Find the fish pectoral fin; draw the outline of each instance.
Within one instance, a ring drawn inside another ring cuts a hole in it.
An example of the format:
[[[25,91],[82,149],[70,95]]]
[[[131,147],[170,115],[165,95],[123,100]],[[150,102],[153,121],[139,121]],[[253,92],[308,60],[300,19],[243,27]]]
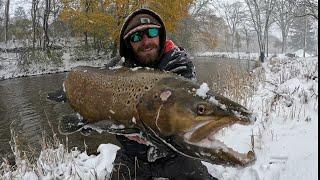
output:
[[[123,125],[116,124],[113,122],[109,120],[103,120],[93,123],[86,124],[84,127],[86,129],[91,129],[99,133],[107,133],[114,134],[123,135],[127,134],[140,133],[140,130],[136,128],[132,127],[126,127]]]
[[[140,133],[140,130],[135,128],[131,128],[119,129],[111,129],[113,128],[106,130],[108,133],[113,134],[121,135],[134,134]]]
[[[78,116],[74,115],[66,115],[62,117],[63,118],[59,120],[58,131],[59,129],[60,134],[65,135],[74,134],[72,133],[78,132],[82,130],[85,124],[83,121],[84,120],[79,119]]]

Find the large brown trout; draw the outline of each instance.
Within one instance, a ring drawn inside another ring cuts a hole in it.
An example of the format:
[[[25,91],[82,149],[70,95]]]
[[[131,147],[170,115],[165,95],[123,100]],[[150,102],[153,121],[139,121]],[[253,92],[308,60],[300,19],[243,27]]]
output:
[[[195,158],[215,164],[238,166],[237,165],[243,166],[247,165],[255,160],[254,152],[240,153],[228,147],[222,142],[215,139],[214,135],[221,129],[232,125],[238,123],[246,125],[252,122],[251,117],[251,113],[244,107],[228,99],[209,90],[204,92],[197,83],[174,74],[142,68],[128,69],[130,68],[108,69],[101,69],[90,67],[79,67],[72,70],[68,75],[64,83],[65,89],[70,106],[82,116],[88,124],[95,124],[98,126],[104,126],[104,124],[112,124],[106,128],[116,127],[122,129],[124,133],[126,129],[138,129],[147,134],[147,140],[151,142],[156,141],[161,143],[177,152],[189,157]]]

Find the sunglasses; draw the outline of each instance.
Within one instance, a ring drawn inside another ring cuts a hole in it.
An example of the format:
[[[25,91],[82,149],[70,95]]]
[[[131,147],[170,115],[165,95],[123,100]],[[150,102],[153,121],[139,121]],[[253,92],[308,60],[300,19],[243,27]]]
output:
[[[134,43],[140,42],[142,39],[144,34],[145,34],[149,37],[147,38],[154,38],[158,36],[159,36],[159,29],[157,28],[148,28],[150,29],[146,29],[142,31],[138,31],[134,33],[130,36],[130,41]]]

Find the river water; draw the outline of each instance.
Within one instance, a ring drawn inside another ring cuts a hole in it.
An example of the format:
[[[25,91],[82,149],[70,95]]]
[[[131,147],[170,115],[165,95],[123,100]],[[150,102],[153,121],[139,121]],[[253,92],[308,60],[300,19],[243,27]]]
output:
[[[93,133],[89,136],[85,136],[79,133],[76,133],[67,137],[59,134],[57,127],[59,119],[64,115],[68,115],[74,113],[67,103],[58,103],[46,99],[47,93],[52,92],[60,88],[66,76],[66,73],[43,75],[19,78],[0,81],[0,144],[0,157],[12,157],[12,151],[9,141],[13,142],[13,135],[20,151],[24,152],[31,157],[36,155],[39,151],[41,147],[43,137],[52,138],[55,133],[62,143],[67,144],[69,148],[75,146],[82,150],[86,149],[89,152],[94,152],[99,144],[104,143],[109,143],[118,144],[113,135]],[[227,83],[230,78],[230,75],[236,72],[245,78],[253,67],[254,63],[252,61],[240,60],[217,59],[211,58],[196,58],[194,62],[197,74],[197,78],[199,82],[207,82],[210,87],[220,85]]]

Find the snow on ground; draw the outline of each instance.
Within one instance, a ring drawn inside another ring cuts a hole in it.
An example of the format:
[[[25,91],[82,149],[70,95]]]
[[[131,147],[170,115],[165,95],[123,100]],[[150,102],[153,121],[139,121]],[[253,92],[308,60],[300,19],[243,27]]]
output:
[[[253,145],[257,160],[256,162],[246,167],[226,167],[219,165],[215,165],[204,162],[211,174],[220,179],[225,180],[283,180],[318,179],[318,62],[318,58],[288,58],[280,56],[264,62],[261,67],[254,71],[260,72],[264,78],[258,83],[258,88],[250,99],[248,107],[258,119],[252,126],[246,127],[239,127],[235,126],[225,130],[222,134],[218,134],[218,139],[223,140],[225,144],[241,152],[246,152],[252,148],[251,135],[254,137]],[[29,179],[33,180],[40,179],[64,179],[68,178],[75,179],[102,179],[109,176],[112,165],[116,152],[119,148],[111,144],[106,145],[102,144],[97,150],[101,154],[88,156],[85,152],[80,152],[75,150],[68,153],[62,145],[56,149],[44,149],[35,165],[31,165],[17,157],[17,167],[14,171],[4,163],[0,169],[0,179]]]
[[[90,179],[104,180],[109,178],[113,168],[113,162],[115,159],[117,150],[119,150],[118,146],[111,144],[102,144],[97,148],[98,155],[92,155],[88,156],[86,152],[81,152],[76,149],[72,150],[71,152],[67,152],[65,147],[62,145],[55,149],[44,149],[41,153],[37,161],[37,165],[32,165],[22,159],[18,158],[16,159],[17,167],[15,171],[11,171],[9,166],[4,163],[2,165],[3,172],[0,174],[0,178],[6,180],[16,179],[31,180],[36,180],[40,179],[44,180],[57,179],[71,179],[73,180]],[[16,155],[17,157],[20,155]]]
[[[317,58],[279,59],[274,58],[270,61],[263,64],[263,70],[265,73],[265,81],[260,83],[258,89],[252,98],[250,109],[254,112],[257,118],[257,122],[245,131],[241,128],[230,130],[222,138],[226,144],[237,149],[243,148],[249,151],[250,134],[254,134],[254,148],[257,158],[255,163],[245,168],[234,168],[226,167],[205,163],[211,173],[220,179],[233,180],[256,180],[265,179],[280,180],[318,179],[318,77],[318,62]]]
[[[249,53],[241,52],[237,53],[223,52],[203,52],[201,53],[197,53],[196,55],[200,57],[210,57],[225,58],[238,59],[253,60],[257,60],[259,56],[259,53]]]
[[[73,67],[80,66],[94,66],[101,67],[109,62],[107,56],[94,59],[86,60],[75,60],[75,57],[69,52],[63,54],[62,59],[62,64],[55,64],[49,61],[40,62],[36,62],[29,65],[25,68],[20,68],[19,61],[19,55],[15,53],[0,53],[0,79],[6,79],[25,76],[44,74],[55,73],[59,72],[70,71]]]
[[[254,60],[258,60],[260,54],[258,53],[253,53],[241,52],[237,53],[223,52],[213,52],[207,51],[209,52],[203,52],[195,54],[200,57],[209,57],[226,58],[237,59]],[[288,54],[293,55],[296,57],[303,57],[303,49],[300,49],[296,51]],[[283,58],[287,58],[285,54],[278,54],[276,55],[269,55],[271,56],[275,56]],[[305,52],[305,57],[311,57],[313,56]]]
[[[84,51],[78,50],[80,48],[73,46],[78,45],[80,40],[76,38],[71,38],[64,40],[58,40],[54,43],[58,47],[65,47],[61,50],[53,50],[51,56],[55,56],[61,59],[61,63],[48,60],[48,55],[46,55],[40,51],[35,52],[35,58],[31,58],[33,57],[31,52],[19,53],[13,53],[9,52],[5,53],[2,53],[1,50],[7,49],[11,50],[26,47],[26,45],[31,46],[32,42],[16,41],[10,41],[6,44],[0,41],[0,80],[5,79],[34,75],[55,73],[60,72],[70,71],[73,67],[80,66],[92,66],[101,67],[109,62],[109,55],[102,54],[102,51],[98,55],[95,51],[91,51],[84,53]],[[22,61],[28,61],[28,59],[32,59],[33,61],[27,62]],[[61,57],[60,57],[59,53],[63,53]],[[36,61],[33,60],[37,57]]]

